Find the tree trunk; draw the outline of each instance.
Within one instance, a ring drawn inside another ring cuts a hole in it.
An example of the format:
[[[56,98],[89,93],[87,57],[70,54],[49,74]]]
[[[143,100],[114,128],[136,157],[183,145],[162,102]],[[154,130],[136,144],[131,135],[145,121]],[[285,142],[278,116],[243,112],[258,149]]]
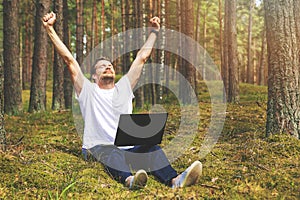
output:
[[[219,6],[218,14],[219,26],[219,36],[220,52],[219,50],[220,56],[220,60],[221,72],[222,74],[223,66],[222,66],[224,63],[223,46],[223,23],[222,6],[222,0],[218,0]]]
[[[72,101],[73,85],[69,71],[67,66],[65,64],[64,66],[64,92],[65,108],[70,109],[72,108]],[[68,20],[69,16],[68,9],[68,5],[67,0],[63,0],[63,41],[65,45],[69,48],[70,44],[69,33]]]
[[[259,69],[258,84],[261,85],[265,85],[265,57],[266,41],[265,30],[262,31],[262,36],[261,41],[262,39],[261,48],[259,64]]]
[[[128,37],[130,37],[128,33],[126,33],[124,37],[123,44],[123,57],[122,70],[123,74],[127,73],[129,69],[130,65],[130,52],[127,51],[130,49],[130,41],[129,43],[130,38]],[[122,31],[125,32],[129,29],[130,25],[129,15],[130,9],[130,1],[128,0],[122,0],[122,21]]]
[[[183,104],[187,104],[191,103],[192,99],[191,100],[192,89],[195,89],[195,68],[186,60],[192,60],[192,52],[188,51],[188,47],[193,49],[193,44],[190,44],[190,40],[188,40],[186,36],[181,39],[181,48],[183,48],[183,50],[182,54],[184,58],[185,59],[181,59],[180,68],[180,72],[192,87],[192,88],[186,85],[184,80],[180,79],[180,90],[179,94]],[[193,1],[191,0],[182,0],[180,5],[181,9],[181,24],[182,30],[181,30],[184,35],[190,37],[190,38],[194,38],[194,18],[193,13],[194,15],[193,6]]]
[[[4,105],[3,107],[4,99],[3,76],[3,69],[2,60],[0,60],[0,150],[5,150],[6,140],[6,133],[4,123]]]
[[[32,64],[33,44],[33,25],[31,24],[34,24],[33,15],[31,15],[32,11],[32,6],[34,6],[34,2],[29,1],[27,2],[26,3],[25,10],[26,16],[25,14],[24,31],[24,54],[22,72],[22,90],[26,90],[30,89],[31,78],[32,68]]]
[[[268,85],[268,101],[267,112],[266,135],[281,133],[287,133],[298,138],[299,138],[300,127],[300,98],[299,67],[300,33],[300,28],[298,25],[300,18],[300,2],[291,0],[265,0],[264,5],[265,9],[267,42],[269,78]]]
[[[115,23],[115,15],[114,17],[115,9],[114,0],[111,0],[110,4],[111,16],[111,42],[110,57],[113,61],[113,66],[115,66],[115,69],[117,73],[117,63],[115,59],[115,43],[113,35],[114,35]]]
[[[64,62],[62,58],[57,52],[58,51],[54,50],[54,54],[53,75],[53,86],[52,105],[52,109],[55,110],[61,110],[65,108],[64,94],[64,90],[63,86],[64,82]],[[63,38],[63,0],[55,0],[54,3],[54,9],[56,14],[56,18],[55,29],[57,33],[57,35],[61,38]]]
[[[80,66],[83,62],[83,52],[84,48],[83,44],[84,28],[83,8],[83,0],[76,0],[76,9],[77,13],[76,18],[76,59]],[[82,70],[86,73],[85,69]]]
[[[89,50],[93,51],[93,49],[94,49],[96,45],[97,31],[97,26],[98,28],[97,23],[98,23],[97,20],[97,0],[93,0],[92,18],[91,27],[91,41],[90,39],[91,45],[91,49]],[[92,63],[96,58],[95,59],[93,54],[91,59]]]
[[[239,102],[239,79],[238,72],[237,49],[237,44],[236,21],[236,0],[226,0],[225,3],[225,14],[224,37],[224,66],[223,73],[222,73],[226,91],[227,97],[227,101],[230,102],[235,102],[233,103]]]
[[[12,115],[19,113],[22,109],[22,89],[20,69],[20,62],[19,31],[19,26],[18,22],[19,18],[18,16],[19,0],[3,0],[3,28],[4,26],[3,32],[4,36],[3,45],[4,49],[3,53],[4,61],[4,109],[5,113]]]
[[[205,7],[203,15],[203,31],[202,29],[203,33],[203,47],[206,51],[207,47],[207,43],[205,39],[206,37],[207,39],[207,9],[209,8]],[[206,80],[206,57],[205,59],[206,55],[206,53],[207,52],[203,51],[203,60],[201,72],[203,81],[204,80]]]
[[[101,55],[103,52],[105,47],[103,46],[103,42],[105,39],[105,27],[106,29],[105,24],[105,1],[103,0],[101,0],[101,52],[102,50]]]
[[[44,15],[50,11],[51,0],[36,0],[36,6],[35,29],[35,33],[34,52],[33,56],[32,77],[31,88],[29,108],[29,112],[40,111],[46,110],[46,92],[47,70],[47,64],[48,66],[47,59],[47,53],[48,41],[48,36],[42,24],[41,19]]]
[[[141,9],[140,10],[141,1],[143,0],[138,0],[133,3],[134,19],[135,28],[142,28],[140,27],[142,19],[139,19],[143,16],[139,14]],[[139,87],[135,92],[135,104],[136,108],[142,108],[144,105],[144,87]],[[136,48],[134,49],[137,49],[141,46],[141,42],[139,41],[142,37],[141,38],[140,33],[142,32],[138,31],[135,33],[137,34],[135,37],[134,44]],[[134,52],[134,56],[136,56],[138,51],[139,50],[135,50]]]
[[[161,78],[161,74],[163,70],[163,69],[160,64],[162,63],[163,53],[162,55],[162,50],[158,48],[159,49],[155,49],[154,53],[155,57],[154,62],[155,68],[155,83],[158,83],[154,85],[155,89],[155,96],[153,96],[152,105],[156,104],[160,101],[162,88],[160,84],[157,84],[160,82]],[[162,4],[161,0],[157,0],[156,11],[156,16],[160,16],[161,18],[161,20],[163,20],[162,15]],[[158,38],[156,41],[157,46],[160,47],[163,45],[163,40]],[[162,35],[163,34],[161,30],[160,35]]]
[[[190,1],[186,1],[186,10],[185,8],[186,22],[185,24],[186,28],[186,32],[185,33],[188,37],[193,38],[194,38],[194,13],[193,0],[188,0]],[[196,88],[195,81],[195,76],[196,72],[194,66],[190,63],[188,62],[186,66],[187,68],[187,77],[188,81],[194,90]],[[193,60],[192,57],[193,55],[191,51],[187,51],[186,53],[188,53],[187,56],[188,60]],[[189,42],[191,41],[187,41],[187,46],[194,50],[193,46],[194,45]],[[191,93],[194,91],[189,91],[189,95],[190,98],[191,97]],[[189,104],[191,101],[191,99],[189,98],[188,101]]]
[[[254,84],[254,67],[252,61],[252,27],[252,16],[253,4],[254,4],[253,0],[250,0],[249,5],[249,12],[248,29],[248,36],[247,57],[247,83]]]
[[[170,72],[169,68],[171,63],[171,53],[169,51],[165,51],[164,64],[166,66],[165,69],[165,81],[166,81],[164,89],[164,92],[167,96],[169,92],[168,87],[169,89],[170,76]],[[166,29],[169,29],[170,19],[171,10],[169,1],[167,0],[165,2],[165,25]],[[165,46],[166,44],[166,49],[169,49],[171,44],[170,43],[166,38],[165,42],[166,40]]]

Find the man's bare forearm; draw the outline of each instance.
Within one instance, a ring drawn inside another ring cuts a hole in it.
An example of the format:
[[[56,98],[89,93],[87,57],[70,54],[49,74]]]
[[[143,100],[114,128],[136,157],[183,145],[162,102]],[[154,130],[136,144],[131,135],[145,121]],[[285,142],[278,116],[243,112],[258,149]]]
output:
[[[80,70],[80,68],[76,62],[77,62],[69,50],[66,46],[60,39],[52,26],[49,26],[45,28],[56,50],[63,59],[69,68],[69,70],[71,74],[71,76],[75,78],[78,74]]]
[[[138,81],[140,77],[142,70],[143,66],[147,60],[150,56],[156,40],[157,39],[157,35],[160,29],[160,19],[157,17],[155,17],[149,20],[152,25],[152,30],[154,31],[151,31],[145,43],[139,51],[127,74],[128,77],[132,88],[134,88]]]
[[[150,56],[156,40],[157,36],[155,33],[151,32],[147,39],[145,43],[139,51],[137,55],[138,58],[138,55],[144,64]]]
[[[56,32],[53,27],[53,26],[48,25],[50,26],[45,26],[45,28],[55,48],[58,53],[63,59],[67,66],[70,73],[73,84],[74,84],[75,90],[78,96],[80,94],[83,84],[83,78],[84,76],[77,61],[75,59],[69,50],[66,46],[61,40],[58,36]]]

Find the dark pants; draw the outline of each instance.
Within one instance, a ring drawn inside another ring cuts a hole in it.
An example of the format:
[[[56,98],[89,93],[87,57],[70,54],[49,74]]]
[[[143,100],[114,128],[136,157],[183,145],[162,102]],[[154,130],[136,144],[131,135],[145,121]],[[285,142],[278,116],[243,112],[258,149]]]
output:
[[[108,146],[98,145],[88,150],[83,149],[83,154],[86,160],[88,157],[88,152],[98,161],[105,165],[107,171],[111,174],[113,178],[121,182],[121,183],[125,183],[125,180],[127,177],[132,175],[131,171],[136,171],[140,169],[144,169],[152,175],[156,177],[159,181],[171,187],[171,180],[177,176],[177,172],[172,168],[169,162],[161,148],[157,145],[153,146],[136,146],[133,148],[124,150],[120,149],[115,146]]]

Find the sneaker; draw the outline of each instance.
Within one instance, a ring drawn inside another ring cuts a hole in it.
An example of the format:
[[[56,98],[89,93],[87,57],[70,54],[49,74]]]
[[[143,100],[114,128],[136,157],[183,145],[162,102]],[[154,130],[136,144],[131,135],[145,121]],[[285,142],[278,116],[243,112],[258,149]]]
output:
[[[145,170],[138,170],[132,179],[130,180],[129,189],[137,189],[145,187],[146,184],[148,179],[148,176]]]
[[[202,172],[202,163],[199,161],[195,161],[194,163],[183,172],[176,178],[174,183],[172,186],[173,190],[175,188],[181,187],[185,187],[193,185],[197,183],[200,176],[201,176]]]

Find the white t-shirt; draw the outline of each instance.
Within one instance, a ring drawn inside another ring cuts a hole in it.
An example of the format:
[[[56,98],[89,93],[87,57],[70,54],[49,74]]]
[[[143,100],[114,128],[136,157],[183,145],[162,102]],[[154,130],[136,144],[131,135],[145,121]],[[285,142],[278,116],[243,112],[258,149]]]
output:
[[[90,82],[86,77],[84,81],[83,87],[79,96],[77,99],[79,103],[81,111],[82,116],[85,124],[84,126],[83,143],[83,148],[89,149],[97,145],[113,145],[115,138],[120,114],[128,114],[132,113],[132,100],[134,97],[128,77],[125,75],[116,83],[114,88],[110,89],[100,89],[98,85],[95,83]]]

